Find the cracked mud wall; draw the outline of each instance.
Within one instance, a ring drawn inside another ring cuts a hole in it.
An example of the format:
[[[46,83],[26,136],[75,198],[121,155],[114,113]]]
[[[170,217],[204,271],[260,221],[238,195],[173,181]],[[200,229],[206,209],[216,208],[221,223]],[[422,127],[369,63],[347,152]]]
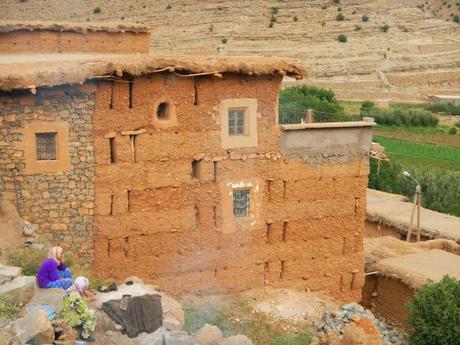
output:
[[[148,78],[139,78],[129,82],[102,82],[96,94],[94,130],[96,172],[96,193],[94,225],[94,269],[103,278],[122,279],[128,275],[137,275],[173,293],[180,294],[192,292],[236,292],[256,287],[273,286],[325,291],[344,301],[360,301],[364,265],[362,235],[364,227],[365,197],[368,169],[365,156],[342,163],[325,162],[320,165],[312,165],[282,156],[279,147],[281,131],[276,125],[278,90],[281,80],[277,77],[224,75],[224,79],[208,77],[183,78],[168,74],[155,74]],[[223,149],[221,145],[221,117],[218,109],[222,101],[240,98],[257,100],[257,147]],[[233,219],[231,199],[232,186],[251,186],[251,210],[248,218]],[[166,102],[174,114],[161,121],[156,120],[156,108],[159,102]]]
[[[135,53],[149,53],[149,44],[150,36],[148,33],[120,32],[74,32],[43,30],[34,31],[24,30],[20,30],[4,33],[0,33],[0,52],[11,54],[25,53],[29,54],[33,52],[44,53],[116,53],[120,54]]]

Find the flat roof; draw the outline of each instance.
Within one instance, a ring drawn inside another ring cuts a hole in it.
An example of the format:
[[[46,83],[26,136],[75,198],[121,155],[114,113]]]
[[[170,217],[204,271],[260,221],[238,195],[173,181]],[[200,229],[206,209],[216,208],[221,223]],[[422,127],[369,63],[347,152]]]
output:
[[[0,20],[0,33],[7,33],[17,31],[60,31],[85,33],[88,31],[121,32],[125,32],[146,33],[151,31],[150,27],[142,24],[123,22],[65,22],[32,21],[4,20]]]
[[[38,87],[49,87],[67,84],[83,84],[86,80],[101,79],[111,77],[121,77],[124,73],[134,76],[146,75],[158,72],[167,71],[185,75],[211,75],[220,76],[224,73],[232,73],[250,75],[286,75],[298,79],[307,78],[307,72],[302,62],[297,60],[285,58],[245,56],[233,57],[205,56],[186,56],[138,54],[123,55],[119,54],[75,53],[35,53],[31,54],[0,54],[0,90],[10,91],[16,89],[34,89]]]
[[[368,221],[376,222],[382,224],[393,227],[403,234],[406,234],[408,230],[413,206],[412,202],[407,202],[401,201],[402,197],[401,195],[387,193],[371,189],[367,189],[367,212],[366,216]],[[452,240],[460,244],[460,217],[458,217],[438,212],[421,207],[421,234],[429,238],[442,238]],[[413,227],[412,234],[417,234]]]
[[[460,95],[432,95],[434,96],[430,96],[433,97],[441,98],[450,99],[460,99]]]
[[[429,280],[436,282],[441,280],[445,274],[453,278],[460,279],[460,256],[438,249],[433,250],[423,251],[416,253],[386,258],[379,261],[373,265],[373,269],[377,270],[386,276],[394,275],[416,288],[418,288]]]

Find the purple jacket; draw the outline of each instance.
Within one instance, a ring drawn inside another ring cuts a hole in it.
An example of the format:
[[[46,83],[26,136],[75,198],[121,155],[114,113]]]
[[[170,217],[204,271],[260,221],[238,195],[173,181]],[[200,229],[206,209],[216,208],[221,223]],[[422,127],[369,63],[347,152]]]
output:
[[[67,267],[63,264],[58,265],[56,261],[53,259],[48,258],[42,262],[37,274],[37,282],[40,288],[45,288],[50,281],[55,281],[60,279],[58,275],[58,271],[64,271]]]

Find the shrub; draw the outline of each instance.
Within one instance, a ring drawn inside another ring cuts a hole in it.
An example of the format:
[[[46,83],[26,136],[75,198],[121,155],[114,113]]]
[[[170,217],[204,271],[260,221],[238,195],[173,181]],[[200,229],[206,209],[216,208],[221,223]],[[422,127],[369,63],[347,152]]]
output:
[[[454,123],[454,126],[460,128],[460,121],[458,121]]]
[[[20,309],[18,305],[13,301],[11,297],[5,294],[0,294],[0,319],[13,320],[14,320],[18,318]]]
[[[362,16],[362,22],[368,22],[369,21],[369,17],[367,15],[363,15],[365,16]]]
[[[360,25],[355,25],[355,31],[360,31],[362,28]]]
[[[102,11],[101,10],[100,6],[98,6],[94,8],[93,11],[94,14],[98,14]]]
[[[453,18],[453,22],[458,23],[460,23],[460,16],[459,15],[455,15]]]
[[[270,22],[268,25],[269,28],[272,28],[274,26],[274,22]]]
[[[338,7],[337,10],[339,12],[343,11],[342,10],[342,7]]]
[[[389,30],[390,26],[386,23],[384,23],[384,24],[380,26],[380,30],[383,32],[387,32]]]
[[[327,9],[327,4],[326,6],[325,4],[321,6],[321,9],[324,9],[322,10]]]
[[[455,127],[450,127],[448,131],[449,134],[452,135],[456,135],[457,133],[457,128]]]
[[[452,103],[448,103],[446,104],[432,104],[427,106],[426,109],[433,112],[445,113],[453,115],[460,115],[460,105],[456,105]]]
[[[12,249],[8,254],[7,260],[9,265],[22,267],[22,273],[29,276],[36,275],[36,274],[41,263],[47,256],[47,251],[38,249]]]
[[[376,108],[375,103],[372,102],[368,100],[367,100],[363,102],[362,103],[360,109],[360,114],[364,115],[368,115],[372,110]]]
[[[430,112],[425,110],[417,110],[402,108],[397,108],[385,110],[382,110],[375,107],[372,102],[363,102],[360,111],[360,115],[373,117],[377,123],[382,125],[399,126],[403,125],[408,126],[416,126],[414,127],[422,126],[426,127],[430,126],[434,127],[438,125],[439,119]]]
[[[344,43],[348,41],[346,40],[348,40],[346,35],[344,34],[340,34],[337,38],[338,41]]]
[[[294,16],[293,19],[294,22],[297,22],[298,21],[298,17],[296,16]]]
[[[226,44],[228,42],[227,38],[222,38],[221,42],[224,44]]]
[[[337,13],[336,20],[339,21],[343,21],[345,20],[345,16],[341,13],[339,13],[338,15]]]
[[[277,7],[273,7],[271,8],[272,10],[272,14],[277,14],[279,10],[279,8]]]
[[[274,23],[277,22],[277,19],[275,15],[273,13],[270,20],[270,22]]]
[[[405,307],[409,315],[407,321],[410,326],[409,341],[411,345],[440,345],[456,344],[460,338],[460,281],[445,275],[442,280],[435,283],[429,282],[422,286]]]
[[[332,0],[333,4],[340,4],[340,0],[333,0],[333,2]]]
[[[170,5],[169,3],[166,8],[168,10],[170,10],[172,7],[171,3]]]

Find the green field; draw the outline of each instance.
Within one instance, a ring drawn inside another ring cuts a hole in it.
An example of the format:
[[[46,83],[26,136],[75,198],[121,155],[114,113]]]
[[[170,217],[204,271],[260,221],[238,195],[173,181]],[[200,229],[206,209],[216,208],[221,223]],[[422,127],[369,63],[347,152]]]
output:
[[[450,170],[460,172],[460,148],[426,143],[415,142],[380,136],[374,136],[373,140],[379,143],[385,147],[385,152],[390,159],[396,161],[407,168],[424,169]]]

